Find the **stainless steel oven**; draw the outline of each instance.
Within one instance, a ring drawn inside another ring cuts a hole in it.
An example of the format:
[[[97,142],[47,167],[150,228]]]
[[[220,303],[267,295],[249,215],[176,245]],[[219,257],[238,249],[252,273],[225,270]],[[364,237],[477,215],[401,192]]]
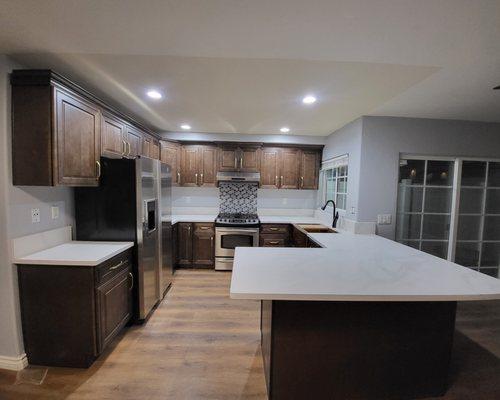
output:
[[[232,270],[235,250],[236,247],[258,247],[259,243],[259,228],[247,228],[225,227],[215,227],[216,234],[215,251],[215,270]]]

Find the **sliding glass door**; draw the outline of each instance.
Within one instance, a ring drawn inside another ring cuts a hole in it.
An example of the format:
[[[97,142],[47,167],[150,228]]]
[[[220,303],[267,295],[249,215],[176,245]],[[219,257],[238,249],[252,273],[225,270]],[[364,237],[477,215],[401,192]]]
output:
[[[396,227],[396,240],[402,243],[445,259],[450,260],[493,276],[498,276],[500,261],[500,163],[496,161],[414,157],[401,157],[399,171],[398,196]]]

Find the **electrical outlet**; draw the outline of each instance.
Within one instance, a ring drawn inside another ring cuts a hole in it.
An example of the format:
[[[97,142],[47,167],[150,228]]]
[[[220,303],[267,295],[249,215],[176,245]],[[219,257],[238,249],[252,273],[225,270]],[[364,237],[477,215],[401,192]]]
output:
[[[382,225],[390,225],[392,222],[392,215],[390,214],[381,214],[377,216],[377,224]]]
[[[52,205],[51,210],[52,219],[57,219],[59,216],[59,207],[55,206],[53,206]]]
[[[32,223],[39,223],[40,221],[40,209],[38,208],[33,208],[32,210],[31,208],[31,213]]]

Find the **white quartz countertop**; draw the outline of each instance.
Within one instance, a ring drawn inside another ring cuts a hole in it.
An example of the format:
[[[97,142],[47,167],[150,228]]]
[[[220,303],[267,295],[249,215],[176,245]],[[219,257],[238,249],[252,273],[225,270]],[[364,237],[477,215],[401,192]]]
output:
[[[230,293],[233,299],[285,300],[364,301],[450,301],[500,299],[500,280],[419,251],[376,235],[359,235],[348,233],[316,233],[308,235],[325,248],[236,248]]]
[[[313,216],[284,216],[262,215],[259,214],[259,218],[261,223],[292,224],[305,224],[322,223],[319,219]],[[172,224],[179,222],[214,222],[217,215],[215,214],[180,214],[176,215],[172,215],[171,220]]]
[[[16,264],[55,265],[93,266],[95,266],[134,246],[134,242],[103,242],[81,241],[71,241],[12,260]]]

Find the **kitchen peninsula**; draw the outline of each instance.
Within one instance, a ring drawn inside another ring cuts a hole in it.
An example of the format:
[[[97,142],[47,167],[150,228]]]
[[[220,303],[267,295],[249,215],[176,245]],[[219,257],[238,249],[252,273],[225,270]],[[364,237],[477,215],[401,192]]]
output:
[[[314,233],[308,235],[324,248],[240,248],[236,250],[231,286],[231,298],[261,300],[261,341],[269,399],[408,399],[443,395],[447,389],[447,382],[455,322],[456,301],[500,299],[500,284],[498,280],[375,235],[357,235],[343,233]]]

